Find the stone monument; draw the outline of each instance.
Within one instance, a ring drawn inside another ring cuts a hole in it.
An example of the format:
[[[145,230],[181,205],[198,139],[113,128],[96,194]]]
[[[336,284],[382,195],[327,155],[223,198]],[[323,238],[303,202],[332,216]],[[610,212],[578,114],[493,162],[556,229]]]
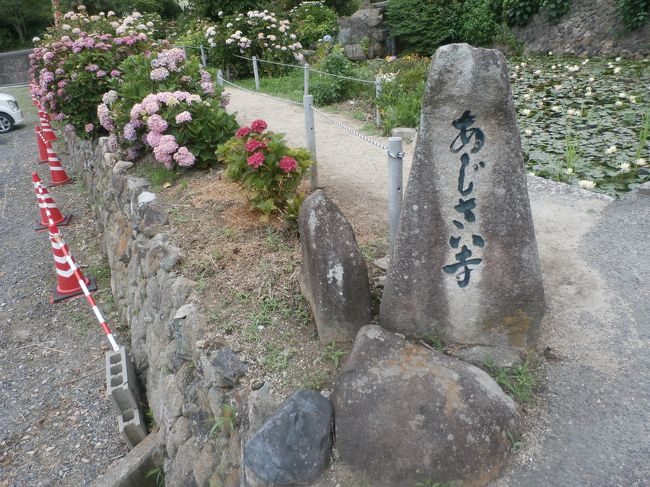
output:
[[[422,107],[420,131],[387,277],[380,313],[380,322],[385,328],[411,336],[435,334],[446,342],[524,348],[534,344],[537,330],[545,309],[544,292],[525,176],[520,137],[509,83],[505,57],[498,51],[474,48],[466,44],[450,44],[437,49],[428,75]]]

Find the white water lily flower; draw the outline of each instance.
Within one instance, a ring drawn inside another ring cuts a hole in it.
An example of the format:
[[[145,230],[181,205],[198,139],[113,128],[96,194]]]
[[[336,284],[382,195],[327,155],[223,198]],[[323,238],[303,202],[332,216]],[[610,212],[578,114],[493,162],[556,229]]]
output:
[[[567,110],[567,115],[572,116],[577,115],[577,110],[572,109],[568,109],[570,110]]]
[[[564,170],[565,174],[569,175],[573,174],[574,170],[573,168],[569,167]]]
[[[530,116],[532,112],[531,111],[530,109],[523,109],[521,113],[526,116]]]
[[[620,62],[622,59],[622,57],[619,57],[615,58],[616,63],[617,62]]]
[[[528,129],[527,129],[524,131],[525,135],[530,136],[532,135],[532,130]]]
[[[587,57],[586,59],[582,61],[582,65],[587,65],[585,64],[589,63],[589,59]]]
[[[557,105],[555,105],[551,107],[551,109],[552,111],[557,113],[561,112],[561,107]]]
[[[613,145],[606,149],[606,154],[612,154],[616,152],[617,150],[617,149],[616,145]]]
[[[632,104],[636,104],[636,97],[631,95],[630,97],[629,95],[629,102]]]
[[[578,182],[578,186],[585,189],[591,189],[595,187],[596,185],[596,183],[590,180],[583,179]]]
[[[521,65],[523,67],[525,67],[527,64],[528,63],[522,62]]]
[[[589,82],[594,82],[595,80],[595,78],[594,77],[590,77],[589,80]]]
[[[531,97],[531,95],[527,93],[523,95],[523,97],[525,100],[529,100]]]
[[[556,65],[552,65],[551,68],[552,69],[556,69],[557,66]]]
[[[620,73],[621,69],[620,67],[615,67],[613,71],[614,74],[616,74]]]
[[[619,167],[621,173],[625,173],[630,172],[631,167],[630,163],[621,163]]]
[[[619,93],[618,97],[621,98],[626,98],[629,96],[624,92],[620,92],[622,93]]]
[[[535,76],[536,75],[540,75],[541,74],[541,70],[538,70],[534,71]]]
[[[560,84],[556,85],[555,84],[553,88],[557,91],[561,89],[562,87],[562,85]]]
[[[635,164],[639,166],[646,166],[647,164],[647,163],[646,159],[642,158],[639,158],[635,160]]]

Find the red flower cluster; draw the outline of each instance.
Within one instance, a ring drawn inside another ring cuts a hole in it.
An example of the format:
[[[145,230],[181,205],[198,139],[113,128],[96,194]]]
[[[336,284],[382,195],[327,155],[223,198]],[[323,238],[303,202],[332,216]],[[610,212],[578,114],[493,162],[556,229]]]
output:
[[[289,173],[296,170],[298,166],[298,165],[297,161],[293,158],[289,156],[283,156],[278,163],[278,165],[285,173]]]
[[[265,132],[263,131],[267,129],[267,124],[264,120],[258,119],[256,120],[255,120],[251,123],[251,127],[252,131],[259,133]]]
[[[264,162],[265,161],[265,157],[263,153],[262,152],[258,152],[248,157],[247,162],[248,165],[256,169],[260,167]]]
[[[247,136],[251,133],[251,128],[247,127],[241,127],[236,131],[235,136],[238,138],[243,138]]]
[[[252,153],[258,149],[264,149],[268,146],[263,142],[258,140],[252,139],[247,142],[245,146],[246,150],[250,153]]]

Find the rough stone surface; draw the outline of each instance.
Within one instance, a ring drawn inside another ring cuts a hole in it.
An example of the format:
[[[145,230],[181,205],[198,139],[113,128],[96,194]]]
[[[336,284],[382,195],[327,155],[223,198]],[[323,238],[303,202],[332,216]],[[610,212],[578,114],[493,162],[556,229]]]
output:
[[[525,347],[533,345],[545,307],[542,279],[528,195],[519,134],[508,78],[505,58],[499,51],[473,48],[466,44],[451,44],[438,49],[432,62],[424,94],[421,126],[381,305],[380,321],[386,328],[412,336],[434,333],[448,343],[457,343]]]
[[[248,429],[250,434],[254,434],[273,413],[278,408],[281,403],[281,399],[270,392],[270,384],[266,383],[263,387],[250,393],[248,399]]]
[[[356,61],[386,56],[390,50],[387,44],[389,29],[385,21],[384,14],[386,6],[384,3],[363,4],[359,10],[349,17],[340,17],[339,24],[338,43],[343,45],[346,56],[350,59]]]
[[[581,56],[602,55],[620,55],[628,57],[638,57],[650,54],[650,21],[637,31],[627,32],[618,19],[616,0],[573,0],[570,11],[556,23],[549,21],[546,13],[542,11],[532,17],[529,23],[524,27],[514,27],[513,31],[517,40],[524,43],[525,52],[536,52],[545,53],[551,50],[555,55],[572,54]]]
[[[312,390],[299,390],[287,399],[250,439],[244,446],[244,463],[247,469],[247,480],[254,485],[300,485],[315,481],[327,465],[332,442],[331,434],[333,414],[331,403],[317,392]]]
[[[358,247],[352,227],[340,211],[323,190],[317,190],[305,199],[301,207],[298,221],[301,238],[302,264],[299,282],[302,292],[310,304],[314,315],[321,343],[340,342],[351,342],[360,328],[371,321],[371,301],[367,267],[363,256]]]
[[[240,360],[235,352],[228,347],[221,347],[211,358],[210,363],[214,372],[213,382],[219,387],[230,387],[234,386],[238,383],[240,378],[244,376],[248,369],[248,366]]]
[[[343,461],[366,473],[373,481],[373,485],[389,487],[400,485],[408,486],[434,479],[441,482],[460,482],[464,485],[482,485],[499,474],[510,449],[509,433],[516,435],[519,425],[517,406],[484,371],[440,353],[407,342],[402,338],[375,325],[369,325],[360,330],[351,353],[337,380],[332,398],[335,410],[337,447]]]
[[[414,128],[404,127],[396,127],[391,130],[391,136],[396,137],[401,137],[405,143],[409,143],[416,139],[418,131]]]
[[[512,349],[503,347],[492,347],[491,346],[471,346],[465,347],[454,354],[455,357],[485,370],[487,364],[500,368],[510,368],[522,362],[520,354]]]

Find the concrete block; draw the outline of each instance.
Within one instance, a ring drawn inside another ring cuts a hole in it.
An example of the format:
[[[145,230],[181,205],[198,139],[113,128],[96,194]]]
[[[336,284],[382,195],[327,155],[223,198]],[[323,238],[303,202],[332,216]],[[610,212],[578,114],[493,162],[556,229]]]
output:
[[[119,431],[131,449],[141,442],[147,435],[147,428],[140,411],[137,407],[133,409],[129,409],[118,416],[118,421]]]
[[[124,346],[120,350],[107,352],[106,357],[106,372],[107,394],[120,416],[130,409],[138,409],[140,396],[138,385],[130,355]]]

